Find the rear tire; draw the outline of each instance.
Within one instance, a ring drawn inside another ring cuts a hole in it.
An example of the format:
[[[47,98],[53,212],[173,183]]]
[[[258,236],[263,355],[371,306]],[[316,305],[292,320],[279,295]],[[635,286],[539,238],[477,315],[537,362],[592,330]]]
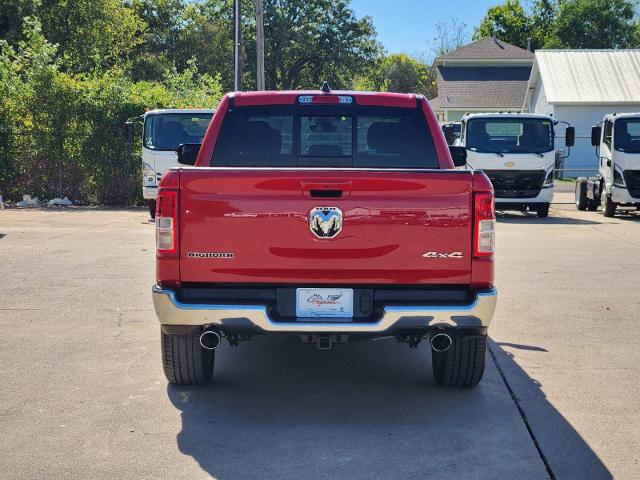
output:
[[[613,217],[616,211],[617,205],[616,203],[612,201],[611,197],[604,192],[603,191],[602,198],[602,212],[605,217]]]
[[[576,181],[575,189],[575,193],[576,209],[583,211],[587,209],[588,204],[586,179],[582,178],[578,178]]]
[[[162,362],[165,375],[169,383],[186,385],[193,384],[200,384],[208,382],[212,378],[215,356],[215,350],[208,350],[201,347],[199,340],[201,332],[168,335],[161,331]]]
[[[484,374],[487,345],[487,334],[475,335],[463,334],[447,331],[452,340],[450,348],[444,352],[432,351],[433,374],[437,383],[443,386],[468,388],[477,385]]]
[[[156,200],[149,200],[148,203],[149,212],[151,219],[155,219],[156,213]]]
[[[548,217],[550,206],[549,202],[545,204],[541,204],[535,207],[537,214],[538,218],[544,218]]]

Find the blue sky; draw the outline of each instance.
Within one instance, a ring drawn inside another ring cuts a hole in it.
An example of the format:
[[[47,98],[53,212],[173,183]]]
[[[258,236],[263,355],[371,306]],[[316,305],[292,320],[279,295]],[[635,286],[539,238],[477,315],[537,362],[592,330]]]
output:
[[[368,15],[372,17],[379,39],[389,53],[406,53],[419,56],[429,54],[431,41],[435,35],[435,24],[440,21],[449,22],[453,17],[466,24],[470,35],[483,17],[489,6],[500,4],[503,0],[451,0],[445,1],[439,0],[352,0],[352,6],[358,18]]]

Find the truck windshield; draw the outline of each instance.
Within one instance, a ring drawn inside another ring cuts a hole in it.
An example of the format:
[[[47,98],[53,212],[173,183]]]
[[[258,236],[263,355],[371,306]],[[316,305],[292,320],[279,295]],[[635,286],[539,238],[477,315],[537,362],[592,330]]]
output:
[[[628,119],[618,119],[615,121],[614,140],[614,148],[619,151],[634,153],[640,153],[640,118],[630,118]]]
[[[552,121],[547,119],[527,118],[473,118],[468,121],[466,144],[466,148],[474,151],[483,152],[508,153],[541,153],[553,150],[554,146],[554,135]]]
[[[212,117],[212,113],[159,113],[149,115],[145,118],[144,129],[143,143],[145,147],[154,150],[175,151],[181,143],[201,143],[207,128]]]
[[[254,107],[236,107],[227,112],[217,140],[212,160],[213,166],[246,167],[331,167],[437,169],[439,165],[432,137],[422,111],[416,108],[379,107],[350,105],[274,105]]]

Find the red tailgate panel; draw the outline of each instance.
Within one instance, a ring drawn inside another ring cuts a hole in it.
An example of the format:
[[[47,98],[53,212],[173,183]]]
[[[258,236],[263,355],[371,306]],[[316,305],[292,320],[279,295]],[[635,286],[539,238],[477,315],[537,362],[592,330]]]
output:
[[[181,282],[272,283],[307,284],[469,284],[471,279],[471,174],[467,172],[408,172],[336,170],[322,171],[196,168],[183,170],[181,175],[180,224]],[[319,206],[339,208],[343,214],[343,230],[333,239],[318,239],[309,228],[309,212]],[[343,198],[312,198],[309,190],[324,188],[344,190]],[[444,258],[437,254],[455,255]]]

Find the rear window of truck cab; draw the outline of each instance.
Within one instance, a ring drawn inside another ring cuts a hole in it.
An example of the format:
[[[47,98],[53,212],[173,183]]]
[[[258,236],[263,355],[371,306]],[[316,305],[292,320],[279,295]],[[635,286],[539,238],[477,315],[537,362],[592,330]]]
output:
[[[247,106],[230,108],[225,117],[217,139],[211,165],[233,167],[309,167],[438,169],[439,165],[433,139],[422,111],[417,108],[384,107],[349,105],[272,105],[268,106]]]

